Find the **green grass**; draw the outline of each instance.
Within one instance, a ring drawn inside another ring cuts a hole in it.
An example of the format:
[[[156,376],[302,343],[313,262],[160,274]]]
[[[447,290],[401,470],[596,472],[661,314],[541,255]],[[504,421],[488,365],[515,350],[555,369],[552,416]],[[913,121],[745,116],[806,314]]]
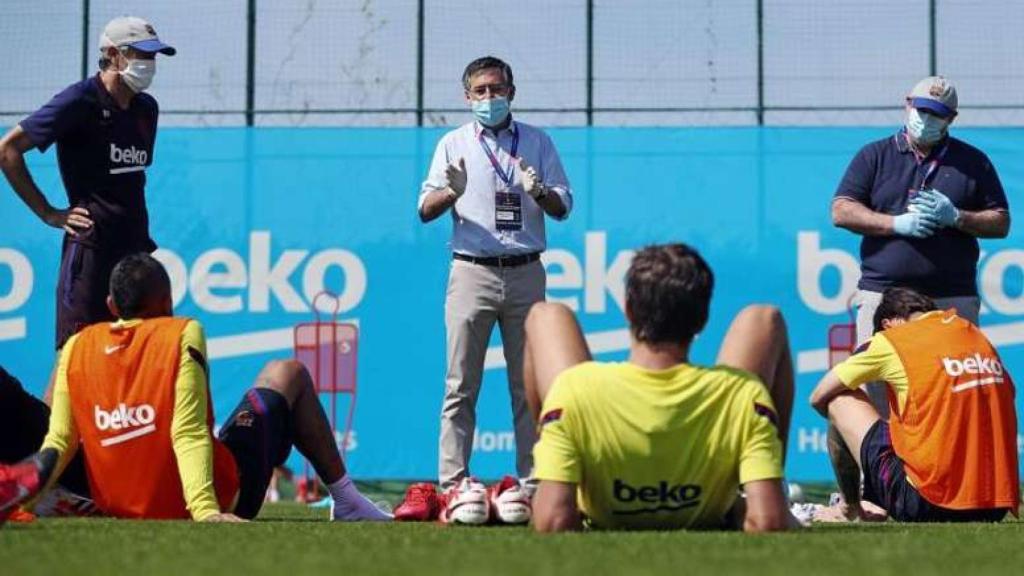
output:
[[[182,522],[148,522],[95,519],[43,519],[27,525],[6,525],[0,532],[0,574],[17,576],[72,574],[201,576],[207,574],[351,575],[372,573],[405,575],[506,574],[592,574],[845,574],[864,576],[923,574],[1016,574],[1024,567],[1024,523],[1012,519],[996,525],[875,525],[825,526],[798,533],[752,536],[735,533],[690,532],[634,533],[616,532],[538,536],[524,528],[498,527],[464,528],[427,524],[333,524],[325,521],[327,512],[292,504],[267,505],[258,521],[244,525],[211,525]],[[378,495],[395,502],[401,484],[371,485]]]

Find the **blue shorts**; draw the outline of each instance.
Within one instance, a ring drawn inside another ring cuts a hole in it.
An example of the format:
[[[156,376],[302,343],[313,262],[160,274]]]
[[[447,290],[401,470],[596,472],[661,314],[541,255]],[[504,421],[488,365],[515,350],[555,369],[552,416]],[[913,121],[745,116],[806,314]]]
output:
[[[250,388],[220,430],[219,438],[234,456],[239,475],[239,498],[233,513],[247,519],[255,518],[260,511],[274,468],[283,464],[289,455],[293,443],[291,410],[284,396],[270,388]]]
[[[1003,519],[1008,511],[1004,508],[996,509],[953,510],[934,505],[927,501],[907,479],[904,463],[894,452],[888,422],[879,419],[867,432],[861,446],[861,458],[864,476],[864,499],[885,509],[893,519],[902,522],[997,522]]]

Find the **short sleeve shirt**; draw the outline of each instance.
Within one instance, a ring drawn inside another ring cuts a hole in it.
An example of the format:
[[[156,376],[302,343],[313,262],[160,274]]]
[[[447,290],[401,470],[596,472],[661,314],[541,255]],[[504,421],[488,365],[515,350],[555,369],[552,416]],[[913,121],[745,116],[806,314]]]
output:
[[[852,160],[834,196],[854,200],[877,212],[893,215],[905,214],[911,195],[921,188],[934,188],[948,197],[957,208],[973,211],[992,209],[1009,210],[1006,195],[993,164],[983,152],[958,139],[949,137],[926,158],[919,160],[907,143],[905,132],[901,131],[894,135],[867,145]],[[861,277],[858,288],[879,292],[896,285],[910,287],[933,297],[973,296],[977,294],[976,271],[980,248],[976,238],[954,228],[941,228],[932,237],[920,239],[897,236],[864,236],[861,243]]]
[[[778,435],[776,414],[766,387],[750,373],[723,367],[708,368],[684,364],[662,371],[645,370],[629,363],[587,363],[573,367],[559,375],[544,402],[540,422],[540,438],[534,449],[535,475],[537,479],[578,484],[580,506],[594,527],[644,529],[721,527],[724,516],[735,502],[740,484],[782,477],[782,447]]]
[[[79,237],[78,241],[106,248],[127,251],[152,251],[156,247],[149,235],[148,216],[145,200],[146,169],[152,164],[158,117],[158,105],[153,97],[145,93],[136,94],[126,110],[120,108],[102,84],[97,75],[65,88],[38,110],[20,122],[20,126],[39,150],[44,152],[56,143],[58,165],[70,205],[88,209],[94,222],[94,228]]]
[[[516,165],[519,158],[536,169],[539,179],[560,199],[567,212],[560,218],[565,219],[573,207],[573,195],[558,153],[550,137],[542,129],[514,120],[509,126],[495,133],[472,122],[446,133],[437,144],[427,178],[423,183],[419,200],[420,209],[428,193],[447,187],[446,167],[461,160],[465,162],[468,179],[465,193],[455,204],[451,212],[453,226],[452,230],[451,247],[454,252],[472,256],[503,256],[544,251],[546,247],[545,212],[523,189],[522,173]],[[521,207],[521,229],[513,231],[497,229],[496,193],[510,193],[517,198]],[[508,184],[500,178],[488,155],[492,155],[497,164],[512,181]]]

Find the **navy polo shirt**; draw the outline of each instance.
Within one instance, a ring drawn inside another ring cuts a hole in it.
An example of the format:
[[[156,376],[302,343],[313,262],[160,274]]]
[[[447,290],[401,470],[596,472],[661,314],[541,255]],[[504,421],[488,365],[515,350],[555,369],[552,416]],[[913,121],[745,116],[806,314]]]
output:
[[[105,88],[97,75],[67,87],[34,113],[19,123],[38,150],[45,151],[56,142],[58,165],[70,205],[87,208],[94,223],[93,229],[74,240],[104,249],[122,252],[155,250],[156,246],[150,237],[144,190],[146,179],[145,170],[152,162],[159,107],[153,97],[145,93],[134,95],[127,110],[121,109]]]
[[[1008,210],[1007,200],[994,166],[983,152],[958,139],[950,137],[938,145],[926,159],[919,160],[910,148],[903,130],[894,135],[865,145],[851,162],[834,196],[852,199],[877,212],[896,215],[905,213],[911,193],[920,189],[933,161],[939,160],[924,188],[934,188],[948,197],[957,208],[973,211],[992,209]],[[861,276],[858,287],[865,290],[880,291],[894,285],[911,287],[932,297],[977,296],[976,273],[979,249],[977,238],[953,228],[940,228],[932,237],[920,239],[898,236],[863,236],[861,244]]]

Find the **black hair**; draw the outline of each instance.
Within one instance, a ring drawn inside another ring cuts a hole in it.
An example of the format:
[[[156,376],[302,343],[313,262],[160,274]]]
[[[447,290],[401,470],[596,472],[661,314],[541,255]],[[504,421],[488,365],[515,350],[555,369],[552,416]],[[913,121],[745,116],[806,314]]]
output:
[[[486,69],[497,68],[501,70],[503,74],[505,82],[509,87],[514,87],[514,80],[511,67],[505,62],[497,57],[489,56],[485,56],[474,60],[467,65],[464,71],[462,79],[464,88],[468,90],[470,86],[470,80],[472,76],[481,71]]]
[[[875,332],[881,331],[883,320],[903,319],[908,320],[914,313],[923,313],[936,310],[937,306],[932,299],[912,289],[903,287],[892,287],[884,290],[881,301],[875,311],[873,318],[873,327]]]
[[[627,273],[626,286],[626,305],[633,336],[637,341],[647,343],[688,343],[703,329],[707,322],[714,283],[714,273],[697,251],[683,243],[647,246],[635,255]]]
[[[111,274],[109,285],[109,291],[120,317],[126,319],[135,318],[148,309],[155,302],[169,297],[171,288],[168,273],[161,263],[147,253],[135,253],[125,257],[117,263]]]

